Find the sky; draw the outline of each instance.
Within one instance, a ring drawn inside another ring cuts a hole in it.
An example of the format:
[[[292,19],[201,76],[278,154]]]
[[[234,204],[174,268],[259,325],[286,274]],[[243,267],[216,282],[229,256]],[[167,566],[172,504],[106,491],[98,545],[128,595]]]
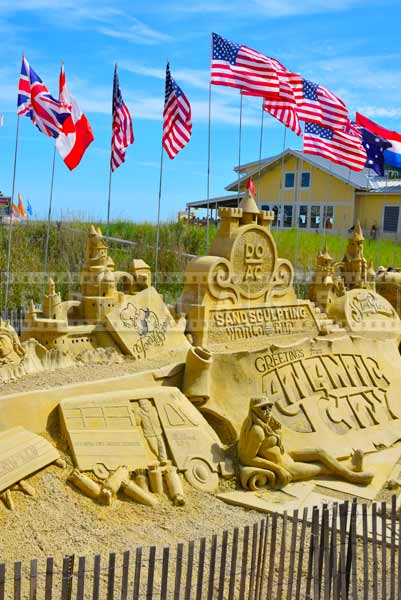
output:
[[[157,219],[165,65],[170,60],[171,72],[192,105],[193,134],[189,144],[172,161],[164,154],[161,205],[161,219],[175,220],[187,202],[207,198],[208,108],[210,53],[210,35],[212,31],[278,59],[289,69],[327,87],[342,98],[352,114],[357,110],[384,126],[401,132],[401,53],[399,27],[401,20],[401,2],[397,0],[232,0],[180,0],[113,0],[0,0],[0,31],[2,39],[2,60],[0,64],[0,111],[4,116],[4,125],[0,130],[0,189],[5,196],[11,194],[15,146],[17,89],[22,52],[53,94],[57,97],[60,62],[64,61],[68,86],[92,125],[95,139],[78,167],[72,172],[56,157],[53,203],[53,218],[105,219],[107,213],[111,128],[111,101],[114,64],[118,64],[121,92],[133,118],[135,143],[127,149],[126,162],[112,175],[111,218],[153,222]],[[239,91],[231,88],[212,86],[210,198],[224,195],[224,187],[236,179],[233,169],[239,162]],[[54,141],[40,133],[25,116],[20,121],[15,192],[30,201],[36,218],[45,218],[48,209]],[[243,98],[241,164],[259,159],[261,103],[259,98]],[[264,120],[263,157],[282,152],[284,141],[284,127],[267,114]],[[287,129],[286,147],[301,148],[302,141]]]

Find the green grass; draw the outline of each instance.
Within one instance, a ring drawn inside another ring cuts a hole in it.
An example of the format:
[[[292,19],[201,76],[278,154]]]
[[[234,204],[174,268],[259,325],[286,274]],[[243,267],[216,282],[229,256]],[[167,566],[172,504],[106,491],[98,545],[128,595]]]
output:
[[[10,287],[8,304],[10,308],[27,304],[30,298],[39,303],[42,297],[43,285],[39,275],[43,270],[46,224],[33,222],[28,225],[13,226],[12,237],[11,270],[13,280]],[[183,254],[204,255],[206,250],[206,229],[181,223],[162,223],[160,231],[159,276],[159,289],[167,302],[174,302],[180,294],[182,275],[189,258]],[[63,297],[79,289],[79,276],[85,252],[87,223],[69,222],[60,227],[53,223],[51,230],[49,250],[48,272],[52,274]],[[115,261],[117,270],[127,270],[132,258],[142,258],[154,271],[156,230],[155,225],[148,223],[138,224],[120,221],[110,224],[110,236],[134,241],[136,246],[129,246],[116,242],[109,242],[110,253]],[[277,244],[279,255],[295,264],[302,277],[313,269],[316,255],[323,247],[324,235],[311,232],[300,232],[293,229],[286,231],[272,231]],[[382,264],[386,266],[401,266],[401,244],[388,240],[366,240],[365,245],[365,257],[373,261],[375,268]],[[4,273],[6,269],[8,227],[0,227],[1,306],[4,307],[4,292],[5,288]],[[341,260],[348,238],[327,234],[327,243],[329,251],[335,260]],[[216,227],[210,226],[209,237],[211,243],[216,235]],[[299,286],[299,294],[305,293],[305,286]]]

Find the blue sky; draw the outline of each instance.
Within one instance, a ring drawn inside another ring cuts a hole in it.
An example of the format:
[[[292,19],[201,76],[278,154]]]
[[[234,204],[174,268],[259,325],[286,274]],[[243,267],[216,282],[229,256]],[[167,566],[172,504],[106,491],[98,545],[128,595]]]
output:
[[[118,62],[121,91],[133,117],[135,142],[128,150],[125,164],[116,171],[112,180],[112,218],[125,218],[140,221],[156,219],[157,209],[165,63],[170,60],[172,74],[191,101],[193,116],[193,134],[189,145],[171,162],[165,154],[163,180],[162,219],[173,219],[186,202],[206,198],[208,95],[211,31],[277,58],[290,69],[328,87],[345,101],[351,113],[358,110],[387,127],[401,131],[401,54],[399,29],[401,6],[400,0],[249,0],[245,1],[197,0],[185,2],[174,0],[124,1],[92,0],[0,0],[0,31],[2,39],[2,60],[0,66],[0,110],[6,121],[0,132],[0,189],[7,195],[11,190],[16,122],[15,108],[22,51],[53,94],[57,96],[60,61],[64,60],[68,85],[92,124],[95,140],[75,172],[70,172],[57,156],[54,198],[54,217],[59,218],[61,213],[83,218],[105,218],[106,213],[110,150],[112,82],[114,63]],[[236,178],[232,170],[238,158],[239,92],[216,85],[212,90],[211,197],[224,194],[224,186]],[[38,132],[27,118],[21,118],[17,168],[16,191],[31,202],[35,214],[42,218],[47,212],[49,194],[53,141]],[[245,98],[243,108],[242,163],[256,160],[259,153],[260,99]],[[284,128],[270,116],[266,116],[262,155],[269,156],[282,150]],[[288,131],[287,146],[299,148],[302,141]]]

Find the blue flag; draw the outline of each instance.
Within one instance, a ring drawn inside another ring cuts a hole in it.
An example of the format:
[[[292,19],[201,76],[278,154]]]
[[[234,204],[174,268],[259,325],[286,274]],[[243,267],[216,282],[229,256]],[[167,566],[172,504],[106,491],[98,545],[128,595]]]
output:
[[[358,128],[362,135],[362,144],[366,150],[367,156],[366,167],[374,170],[378,176],[384,176],[384,151],[393,145],[387,140],[371,132],[363,127],[358,127]]]
[[[31,205],[28,199],[27,204],[26,211],[29,215],[30,216],[32,217],[33,215],[33,213]]]

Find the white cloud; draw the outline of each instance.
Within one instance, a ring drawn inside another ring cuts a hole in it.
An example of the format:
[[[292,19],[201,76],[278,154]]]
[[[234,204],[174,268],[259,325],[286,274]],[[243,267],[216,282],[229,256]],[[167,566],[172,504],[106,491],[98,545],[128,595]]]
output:
[[[176,69],[172,68],[172,75],[179,85],[183,84],[187,84],[195,88],[202,89],[208,89],[209,85],[209,72],[204,70],[188,69]],[[154,78],[161,80],[165,80],[165,69],[142,65],[129,61],[123,61],[125,60],[119,62],[119,68],[127,70],[129,72]]]
[[[253,17],[262,14],[266,17],[273,18],[278,18],[314,14],[323,14],[333,12],[343,12],[356,6],[369,4],[369,0],[255,0],[248,0],[247,5],[247,15]],[[242,17],[246,16],[243,12],[244,4],[242,0],[238,0],[233,2],[211,2],[207,0],[194,0],[196,1],[185,3],[170,3],[166,2],[162,8],[166,11],[173,11],[177,13],[185,13],[204,14],[211,13],[233,15],[237,15],[240,13]]]
[[[122,39],[134,43],[149,45],[157,44],[172,39],[169,35],[158,31],[148,26],[136,18],[133,18],[124,22],[124,28],[118,27],[104,26],[98,27],[97,31],[107,36]]]

